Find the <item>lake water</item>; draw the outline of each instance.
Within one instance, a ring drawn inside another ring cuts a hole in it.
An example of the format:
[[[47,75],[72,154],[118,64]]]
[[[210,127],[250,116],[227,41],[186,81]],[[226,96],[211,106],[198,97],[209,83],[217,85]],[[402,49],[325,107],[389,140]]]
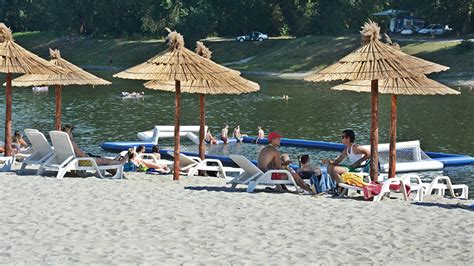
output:
[[[357,133],[357,143],[368,144],[370,127],[370,93],[343,92],[329,90],[330,84],[318,83],[262,77],[247,77],[261,84],[261,90],[256,94],[206,96],[206,114],[207,124],[216,136],[225,123],[230,125],[230,133],[236,124],[240,124],[243,133],[256,136],[257,126],[262,126],[266,133],[278,130],[284,137],[339,142],[342,129],[351,128]],[[174,94],[170,93],[145,89],[140,81],[125,80],[112,78],[112,72],[96,72],[94,73],[113,82],[112,86],[99,86],[94,88],[86,86],[69,86],[63,88],[62,122],[75,124],[75,137],[80,146],[86,151],[98,154],[108,154],[99,148],[103,141],[118,141],[135,140],[137,132],[151,129],[155,124],[170,125],[174,124]],[[473,120],[474,106],[474,92],[471,88],[457,88],[463,94],[456,96],[398,96],[398,141],[421,140],[422,150],[462,154],[474,156],[474,124]],[[54,128],[54,87],[46,93],[33,93],[31,88],[13,88],[13,129],[36,128],[46,133]],[[197,95],[182,94],[182,125],[199,125],[199,101]],[[380,143],[389,142],[390,96],[381,94],[380,105]],[[259,146],[243,144],[212,147],[208,152],[216,154],[242,153],[254,159],[258,153]],[[457,182],[469,183],[474,192],[474,165],[467,166],[446,168],[444,172],[450,176]],[[337,156],[337,152],[282,147],[282,151],[288,152],[295,161],[298,154],[309,153],[314,160],[332,156]],[[119,98],[122,91],[145,91],[145,97],[141,100]],[[183,150],[197,151],[197,146],[183,139]],[[5,100],[0,101],[0,122],[4,124]],[[161,140],[162,148],[172,148],[172,139]],[[281,98],[285,93],[290,98],[287,102]],[[5,91],[0,90],[0,96],[3,100]],[[3,126],[0,130],[0,135],[5,135]]]

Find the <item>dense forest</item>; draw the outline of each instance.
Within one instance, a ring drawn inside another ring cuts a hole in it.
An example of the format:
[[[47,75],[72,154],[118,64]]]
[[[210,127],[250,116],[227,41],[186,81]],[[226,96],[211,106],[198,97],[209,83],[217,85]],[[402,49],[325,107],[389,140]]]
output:
[[[137,1],[131,0],[0,0],[0,21],[4,22],[15,31],[48,31],[60,34],[72,34],[102,37],[127,37],[138,38],[144,36],[164,35],[164,27],[176,29],[189,38],[200,38],[210,36],[232,36],[254,30],[262,31],[272,36],[285,35],[301,36],[306,35],[338,34],[357,31],[372,13],[388,9],[399,9],[408,10],[410,14],[425,20],[429,23],[449,24],[458,34],[468,34],[474,30],[474,20],[472,16],[474,5],[474,0],[141,0]]]

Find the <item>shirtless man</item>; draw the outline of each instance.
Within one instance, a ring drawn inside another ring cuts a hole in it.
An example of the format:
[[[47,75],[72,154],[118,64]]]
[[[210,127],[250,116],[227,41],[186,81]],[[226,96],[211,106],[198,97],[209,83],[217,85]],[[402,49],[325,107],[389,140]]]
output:
[[[208,129],[205,135],[205,140],[206,144],[217,144],[217,141],[212,134],[210,130],[211,129]]]
[[[344,130],[341,137],[341,141],[345,146],[343,152],[334,160],[327,159],[322,161],[323,164],[328,164],[327,171],[333,180],[337,183],[342,183],[341,175],[347,172],[352,172],[357,171],[357,168],[365,167],[367,161],[370,157],[370,151],[367,149],[359,145],[354,143],[355,139],[355,135],[354,131],[350,130]],[[350,161],[350,165],[345,165],[341,164],[347,157]]]
[[[240,131],[240,125],[237,125],[234,129],[233,133],[233,137],[239,141],[240,143],[242,140],[242,135]]]
[[[275,132],[271,132],[268,136],[269,144],[262,149],[259,154],[257,166],[264,172],[274,169],[284,169],[281,159],[281,155],[277,148],[279,147],[281,138],[282,136]],[[310,186],[305,183],[297,173],[293,172],[292,175],[295,181],[299,187],[307,191],[312,193]]]
[[[226,126],[222,129],[221,134],[221,140],[225,143],[223,144],[227,144],[228,140],[228,125],[224,125]]]

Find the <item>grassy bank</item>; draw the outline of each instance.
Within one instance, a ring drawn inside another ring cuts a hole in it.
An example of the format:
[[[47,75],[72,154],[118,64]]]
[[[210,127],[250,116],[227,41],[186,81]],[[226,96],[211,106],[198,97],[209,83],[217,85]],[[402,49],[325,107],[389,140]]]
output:
[[[310,71],[315,68],[323,67],[335,61],[359,46],[361,44],[358,35],[340,37],[320,36],[312,36],[289,39],[277,39],[261,42],[251,42],[239,43],[232,41],[210,41],[206,43],[213,52],[213,60],[222,63],[229,63],[233,62],[232,67],[243,71],[289,73]],[[79,65],[127,67],[141,62],[155,55],[166,47],[163,40],[96,39],[92,39],[77,37],[58,37],[44,32],[32,32],[15,34],[16,41],[44,58],[48,58],[48,47],[60,49],[63,57]],[[414,42],[406,41],[400,42],[403,51],[413,55],[451,67],[450,71],[443,75],[444,78],[464,76],[470,78],[474,75],[474,43],[470,49],[464,49],[459,45],[459,41],[447,41]],[[112,57],[112,64],[108,61]],[[244,63],[237,63],[240,59]],[[193,43],[187,46],[194,47]]]

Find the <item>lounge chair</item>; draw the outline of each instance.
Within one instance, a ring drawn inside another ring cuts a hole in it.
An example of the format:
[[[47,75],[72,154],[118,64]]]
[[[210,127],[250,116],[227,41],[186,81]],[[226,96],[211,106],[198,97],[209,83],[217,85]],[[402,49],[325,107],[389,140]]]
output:
[[[403,195],[403,199],[407,201],[409,201],[408,195],[406,191],[405,184],[403,180],[399,178],[389,178],[383,182],[381,190],[379,194],[374,196],[373,198],[373,202],[380,202],[383,196],[392,192],[401,192]],[[342,194],[341,192],[340,197],[347,195],[348,191],[350,190],[363,191],[363,187],[354,186],[343,183],[339,183],[338,186],[343,188]],[[391,190],[389,185],[400,185],[400,191]],[[369,177],[369,181],[370,183],[370,179]]]
[[[21,172],[29,165],[40,165],[53,155],[54,151],[53,149],[46,139],[43,133],[35,129],[25,129],[24,131],[32,146],[33,153],[29,156],[24,159],[21,166],[20,171]]]
[[[0,156],[0,172],[7,172],[11,171],[11,169],[13,165],[15,162],[15,156]]]
[[[95,159],[90,157],[76,157],[72,143],[67,133],[59,131],[50,131],[50,135],[54,150],[53,155],[47,159],[44,163],[41,164],[36,175],[41,175],[46,170],[53,170],[58,172],[56,178],[62,179],[66,173],[72,170],[84,170],[95,171],[100,178],[105,178],[105,170],[115,170],[116,172],[112,178],[122,178],[123,174],[123,165],[119,164],[115,165],[97,165]]]
[[[430,183],[429,184],[423,183],[424,188],[425,187],[426,191],[426,195],[430,195],[434,192],[438,195],[443,196],[444,198],[446,190],[448,190],[453,198],[469,199],[468,198],[469,188],[467,185],[463,184],[452,184],[451,179],[447,176],[438,176]],[[462,193],[458,196],[457,197],[454,191],[459,189]],[[446,183],[444,183],[440,181],[444,181]]]
[[[300,189],[293,178],[292,174],[286,170],[270,170],[266,172],[261,171],[261,170],[245,157],[241,155],[230,155],[230,158],[240,167],[245,171],[237,177],[228,182],[228,184],[232,184],[232,188],[235,188],[239,184],[243,185],[247,185],[247,192],[253,192],[257,185],[293,185],[296,189],[297,193],[300,193]],[[273,177],[274,172],[284,177],[277,179]]]
[[[191,156],[180,153],[180,173],[188,176],[192,176],[197,175],[201,172],[217,172],[219,177],[227,178],[227,173],[232,172],[241,174],[244,170],[240,168],[228,167],[224,167],[221,161],[217,159],[208,159],[202,160],[198,157]],[[174,157],[174,153],[172,151],[168,151],[168,155]]]

